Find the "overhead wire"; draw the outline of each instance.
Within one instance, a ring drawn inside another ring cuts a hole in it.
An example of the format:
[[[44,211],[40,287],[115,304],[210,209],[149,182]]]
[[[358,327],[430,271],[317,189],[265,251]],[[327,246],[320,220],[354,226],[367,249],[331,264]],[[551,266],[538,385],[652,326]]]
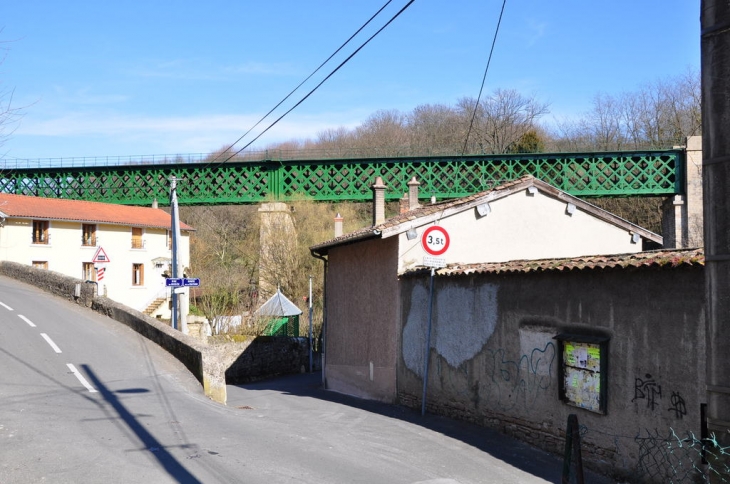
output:
[[[342,44],[324,61],[291,91],[250,128],[242,135],[222,152],[221,155],[229,151],[262,122],[273,112],[287,100],[303,85],[310,79],[326,64],[336,55],[355,37],[381,13],[393,0],[389,0],[374,14],[354,33]],[[214,164],[219,155],[209,162]]]
[[[280,116],[253,139],[240,149],[229,156],[219,164],[225,163],[244,150],[256,141],[283,118],[300,105],[308,98],[323,84],[348,62],[374,38],[378,35],[409,7],[416,0],[411,0],[403,7],[380,28],[354,51],[311,90],[293,106]]]
[[[503,4],[500,13],[494,35],[489,55],[478,96],[474,108],[462,150],[461,155],[464,155],[466,151],[470,134],[471,133],[478,108],[483,91],[487,75],[491,61],[503,15],[506,3],[506,0],[503,0]]]

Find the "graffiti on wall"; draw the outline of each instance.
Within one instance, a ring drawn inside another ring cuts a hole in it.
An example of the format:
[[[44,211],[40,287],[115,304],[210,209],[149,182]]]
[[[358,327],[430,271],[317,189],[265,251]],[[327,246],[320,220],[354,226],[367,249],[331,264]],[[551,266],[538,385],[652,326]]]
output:
[[[679,392],[672,392],[669,403],[670,406],[664,409],[661,402],[662,396],[662,387],[651,374],[647,373],[643,378],[635,378],[634,396],[631,401],[643,400],[646,401],[646,408],[654,411],[658,408],[665,410],[673,415],[675,419],[682,419],[687,413],[686,402]]]
[[[520,406],[524,408],[530,408],[534,406],[539,397],[551,387],[556,356],[556,349],[553,342],[547,342],[543,348],[535,348],[528,354],[524,354],[516,360],[508,358],[504,349],[485,350],[490,357],[485,359],[485,372],[489,379],[486,386],[488,394],[489,403],[504,411]]]

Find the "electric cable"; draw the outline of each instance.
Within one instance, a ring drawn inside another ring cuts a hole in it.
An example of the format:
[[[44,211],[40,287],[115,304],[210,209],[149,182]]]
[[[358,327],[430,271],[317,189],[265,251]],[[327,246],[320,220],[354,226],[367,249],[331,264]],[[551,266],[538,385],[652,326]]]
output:
[[[240,149],[232,154],[219,164],[225,163],[244,150],[260,138],[264,134],[294,109],[300,105],[341,68],[350,60],[375,37],[389,25],[409,7],[416,0],[410,0],[407,4],[398,11],[393,17],[362,44],[332,71],[320,82],[292,107],[278,118],[252,140]]]
[[[212,160],[208,163],[214,163],[220,155],[229,151],[247,135],[269,116],[269,115],[288,99],[305,83],[337,54],[356,36],[380,14],[393,0],[389,0],[374,14],[354,33],[308,76],[300,83],[270,110],[240,137]]]
[[[478,96],[474,108],[469,126],[465,139],[464,145],[461,153],[462,157],[465,154],[469,137],[471,132],[484,87],[489,67],[492,57],[497,38],[502,18],[506,3],[506,0],[503,0],[503,4],[501,10],[490,51],[487,64],[484,73]]]

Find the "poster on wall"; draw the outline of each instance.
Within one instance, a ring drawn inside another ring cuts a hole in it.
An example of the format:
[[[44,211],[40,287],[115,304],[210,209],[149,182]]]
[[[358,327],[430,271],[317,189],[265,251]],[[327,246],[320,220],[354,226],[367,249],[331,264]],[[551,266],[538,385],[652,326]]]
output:
[[[556,337],[560,343],[561,364],[560,369],[560,397],[567,404],[598,413],[605,413],[606,408],[606,354],[607,338],[578,335],[571,335],[563,334]]]

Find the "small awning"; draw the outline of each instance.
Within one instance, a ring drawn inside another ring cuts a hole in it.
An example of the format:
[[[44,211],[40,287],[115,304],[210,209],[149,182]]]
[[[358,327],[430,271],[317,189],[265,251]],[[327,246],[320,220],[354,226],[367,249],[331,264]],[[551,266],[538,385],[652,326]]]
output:
[[[279,288],[276,293],[257,310],[255,314],[261,316],[278,317],[299,315],[303,313],[299,308],[281,293]]]

